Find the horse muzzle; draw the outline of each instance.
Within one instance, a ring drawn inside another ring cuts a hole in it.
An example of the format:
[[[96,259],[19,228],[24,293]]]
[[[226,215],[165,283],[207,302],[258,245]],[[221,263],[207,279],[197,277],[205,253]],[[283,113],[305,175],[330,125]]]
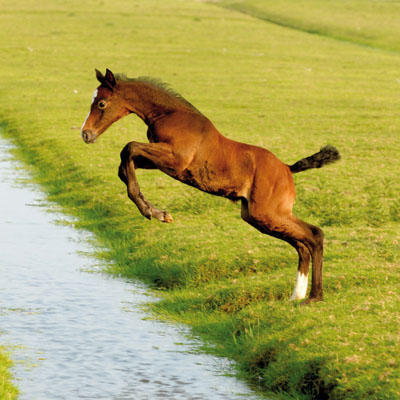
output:
[[[94,143],[97,137],[96,133],[95,135],[91,130],[86,129],[81,132],[82,139],[83,139],[85,143],[90,144],[90,143]]]

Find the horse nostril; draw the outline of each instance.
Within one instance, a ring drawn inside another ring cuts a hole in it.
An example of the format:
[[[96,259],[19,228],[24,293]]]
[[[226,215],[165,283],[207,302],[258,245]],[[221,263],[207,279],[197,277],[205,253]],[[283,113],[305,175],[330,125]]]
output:
[[[81,135],[84,141],[87,142],[90,140],[91,135],[91,131],[89,130],[85,130],[81,132]]]

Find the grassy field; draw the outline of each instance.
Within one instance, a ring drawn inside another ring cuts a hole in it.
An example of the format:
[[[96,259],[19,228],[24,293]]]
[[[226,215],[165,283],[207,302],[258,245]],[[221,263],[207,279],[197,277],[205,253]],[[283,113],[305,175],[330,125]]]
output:
[[[400,53],[400,41],[398,40],[400,28],[399,18],[400,8],[400,1],[355,0],[232,0],[220,0],[218,4],[279,25],[311,33],[349,42]]]
[[[142,280],[152,285],[163,299],[152,308],[159,317],[186,323],[204,340],[206,350],[236,359],[240,371],[258,390],[287,399],[394,399],[400,397],[399,332],[400,283],[399,266],[400,201],[399,194],[400,106],[400,55],[377,48],[391,48],[391,40],[374,48],[288,28],[212,3],[184,0],[112,1],[48,1],[18,0],[2,4],[0,20],[1,83],[0,90],[0,130],[18,146],[17,155],[28,164],[36,181],[42,184],[49,196],[68,213],[78,217],[77,226],[94,232],[102,249],[97,255],[112,262],[108,272]],[[128,117],[114,125],[95,145],[84,145],[79,132],[95,88],[94,68],[107,68],[133,76],[148,75],[164,79],[206,115],[230,138],[266,147],[289,164],[329,143],[341,150],[341,163],[296,175],[298,198],[295,212],[304,220],[322,226],[326,236],[325,269],[325,301],[304,307],[289,301],[296,273],[297,255],[287,244],[261,234],[240,220],[240,206],[185,186],[156,171],[138,171],[138,179],[148,200],[172,213],[175,223],[166,225],[144,219],[126,197],[124,185],[118,179],[119,152],[129,140],[145,141],[145,125],[135,117]],[[312,2],[328,20],[333,2]],[[373,35],[384,24],[362,25],[366,35]],[[308,24],[313,13],[303,8],[302,23]],[[333,19],[328,28],[341,30],[342,19]],[[361,3],[353,0],[345,3],[351,7]],[[240,2],[257,7],[261,2]]]

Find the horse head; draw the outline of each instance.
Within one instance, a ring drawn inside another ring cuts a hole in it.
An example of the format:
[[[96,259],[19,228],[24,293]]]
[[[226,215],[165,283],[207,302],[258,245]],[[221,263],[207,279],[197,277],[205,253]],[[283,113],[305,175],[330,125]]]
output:
[[[100,84],[94,92],[90,109],[90,111],[83,124],[81,130],[82,137],[85,143],[93,143],[110,125],[126,115],[130,113],[124,100],[120,93],[118,84],[112,72],[108,69],[106,70],[106,74],[104,75],[96,69],[96,77]]]

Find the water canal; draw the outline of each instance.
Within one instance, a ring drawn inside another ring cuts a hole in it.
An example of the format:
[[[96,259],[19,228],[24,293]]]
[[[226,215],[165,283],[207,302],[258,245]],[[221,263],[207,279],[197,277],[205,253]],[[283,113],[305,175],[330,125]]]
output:
[[[67,218],[62,214],[48,211],[55,207],[46,202],[37,187],[26,182],[27,173],[9,156],[10,145],[0,137],[0,343],[9,347],[16,366],[12,370],[22,400],[77,399],[154,400],[158,399],[213,400],[260,399],[246,385],[233,377],[224,375],[232,371],[229,361],[198,353],[196,340],[190,338],[185,328],[148,319],[141,306],[151,300],[142,285],[110,277],[101,273],[89,273],[99,261],[90,256],[91,248],[87,241],[88,233],[78,231],[65,224],[55,223]]]

